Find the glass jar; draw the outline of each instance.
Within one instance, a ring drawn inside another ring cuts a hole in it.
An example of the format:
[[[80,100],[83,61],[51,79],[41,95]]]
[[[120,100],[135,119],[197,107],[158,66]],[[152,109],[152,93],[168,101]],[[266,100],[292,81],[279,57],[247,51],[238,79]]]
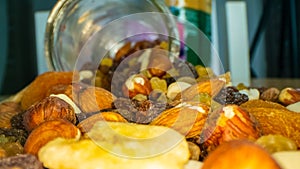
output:
[[[176,24],[163,0],[100,0],[59,0],[52,10],[48,18],[46,29],[45,42],[45,55],[48,60],[50,69],[58,71],[67,71],[79,69],[87,63],[92,63],[99,64],[100,60],[109,52],[114,52],[128,41],[151,40],[164,37],[168,44],[169,50],[173,53],[179,52],[179,45],[177,41],[178,34]]]

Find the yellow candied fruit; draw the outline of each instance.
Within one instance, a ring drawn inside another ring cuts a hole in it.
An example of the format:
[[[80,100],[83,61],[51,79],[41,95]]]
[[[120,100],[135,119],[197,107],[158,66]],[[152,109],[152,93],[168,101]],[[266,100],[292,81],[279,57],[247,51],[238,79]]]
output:
[[[201,65],[196,65],[195,68],[199,77],[211,77],[215,76],[215,75],[212,69],[207,67],[205,67]]]
[[[103,58],[100,65],[102,66],[106,66],[111,67],[113,65],[113,61],[112,58],[106,57],[104,58]]]
[[[153,77],[150,79],[150,83],[153,90],[156,89],[156,90],[160,90],[165,93],[166,91],[167,93],[167,82],[163,79],[161,79],[157,77]]]
[[[200,93],[193,98],[193,101],[197,101],[201,103],[205,104],[209,106],[211,105],[211,96],[207,93]]]
[[[169,44],[165,41],[162,41],[159,46],[163,49],[167,50],[169,48]]]

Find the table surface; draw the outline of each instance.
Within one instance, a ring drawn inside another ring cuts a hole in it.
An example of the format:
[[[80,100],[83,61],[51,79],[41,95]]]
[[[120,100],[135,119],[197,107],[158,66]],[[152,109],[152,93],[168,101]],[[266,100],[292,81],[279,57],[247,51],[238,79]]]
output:
[[[288,87],[296,88],[300,88],[300,79],[290,78],[256,78],[251,80],[251,86],[256,87],[275,87],[281,89]]]

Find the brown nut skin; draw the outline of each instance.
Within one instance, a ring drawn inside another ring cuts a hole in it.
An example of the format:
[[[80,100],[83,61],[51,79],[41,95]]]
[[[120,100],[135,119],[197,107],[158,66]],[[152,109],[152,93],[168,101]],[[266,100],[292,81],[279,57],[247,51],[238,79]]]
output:
[[[180,93],[176,96],[175,100],[179,100],[181,99],[185,101],[191,100],[201,93],[206,93],[213,97],[219,93],[221,89],[225,86],[226,82],[223,78],[214,78],[212,79],[201,81],[197,83],[186,89]]]
[[[71,98],[76,105],[80,108],[83,113],[90,113],[100,111],[100,110],[112,108],[112,104],[113,102],[116,98],[112,93],[105,89],[100,87],[96,87],[80,83],[73,83],[67,87],[64,93],[65,94],[70,98]]]
[[[207,120],[203,130],[197,143],[199,144],[203,144],[207,152],[214,150],[218,146],[223,143],[227,141],[242,139],[245,139],[254,141],[262,135],[262,131],[258,123],[255,118],[245,110],[238,106],[233,104],[231,105],[222,106],[211,113]]]
[[[135,74],[128,78],[125,83],[122,87],[123,95],[127,97],[132,98],[138,94],[142,94],[148,96],[152,90],[151,84],[148,78],[145,76],[141,74]]]
[[[286,88],[282,90],[281,91],[279,95],[279,101],[285,105],[287,105],[295,103],[300,101],[300,90],[298,90],[291,88],[287,87],[289,88]]]
[[[55,139],[56,138],[61,137],[69,139],[79,139],[81,134],[80,135],[80,130],[73,124],[66,120],[62,119],[58,119],[56,120],[46,121],[33,130],[28,137],[24,146],[24,152],[30,154],[37,155],[37,154],[41,147],[42,147],[50,141]]]
[[[76,115],[72,106],[68,103],[61,99],[57,97],[46,97],[46,98],[34,105],[33,105],[24,113],[23,118],[23,123],[26,130],[30,132],[42,123],[46,121],[57,119],[65,119],[69,121],[74,124],[76,123]]]
[[[177,106],[173,108],[168,109],[164,111],[153,120],[150,124],[151,125],[165,126],[168,127],[172,128],[177,131],[183,135],[187,138],[191,138],[196,136],[200,134],[204,125],[210,110],[208,106],[204,104],[202,104],[198,102],[186,102],[181,106]]]
[[[22,112],[21,108],[19,103],[10,101],[6,102],[4,102],[0,104],[0,128],[11,128],[11,121],[12,117]]]
[[[232,140],[221,145],[214,151],[210,153],[206,159],[205,159],[203,164],[202,169],[240,169],[244,168],[251,169],[256,169],[260,168],[267,169],[281,169],[281,168],[268,152],[261,147],[247,140]]]

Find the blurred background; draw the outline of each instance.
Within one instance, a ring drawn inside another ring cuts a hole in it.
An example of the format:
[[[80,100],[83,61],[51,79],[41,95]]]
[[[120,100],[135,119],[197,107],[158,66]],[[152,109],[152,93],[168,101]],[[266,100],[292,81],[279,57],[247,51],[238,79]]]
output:
[[[299,49],[300,24],[300,2],[296,0],[248,0],[242,1],[210,0],[192,0],[193,4],[198,1],[204,1],[208,6],[209,10],[204,10],[199,14],[195,15],[199,28],[203,30],[215,46],[219,55],[225,70],[229,70],[233,64],[230,49],[230,45],[237,45],[246,46],[247,54],[240,58],[249,58],[249,72],[251,78],[300,78],[300,53]],[[0,0],[0,95],[8,95],[13,94],[20,90],[27,85],[39,74],[48,70],[43,51],[43,36],[48,14],[55,4],[57,0]],[[195,21],[195,18],[189,17],[195,9],[200,10],[202,9],[190,5],[186,6],[178,0],[168,0],[167,2],[172,12],[176,15],[181,16],[184,14],[186,18]],[[235,44],[229,40],[242,31],[246,31],[245,44]],[[246,13],[245,18],[241,21],[237,19],[235,21],[234,16],[240,16],[237,12]],[[230,4],[232,2],[241,2],[246,6],[235,7]],[[232,28],[240,28],[240,31],[231,31]],[[243,11],[235,10],[231,10],[239,7]]]

